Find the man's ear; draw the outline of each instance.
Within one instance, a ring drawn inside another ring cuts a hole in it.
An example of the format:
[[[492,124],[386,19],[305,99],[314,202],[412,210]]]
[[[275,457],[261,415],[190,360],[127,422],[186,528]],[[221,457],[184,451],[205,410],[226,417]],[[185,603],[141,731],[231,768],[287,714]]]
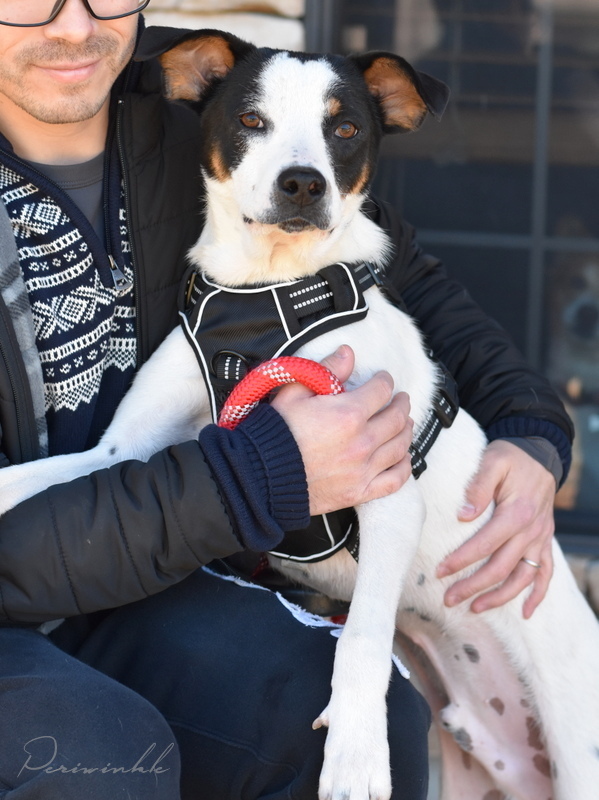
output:
[[[144,30],[134,57],[135,61],[144,61],[158,56],[164,72],[165,97],[171,100],[199,100],[213,81],[224,78],[237,60],[247,55],[257,48],[233,35],[222,31],[208,29],[195,31],[158,26],[153,26]]]
[[[385,52],[374,52],[350,57],[362,73],[368,89],[378,102],[382,112],[384,129],[386,133],[413,131],[419,128],[428,112],[439,119],[442,115],[449,99],[449,89],[446,84],[424,73],[417,71],[404,59],[394,54]]]

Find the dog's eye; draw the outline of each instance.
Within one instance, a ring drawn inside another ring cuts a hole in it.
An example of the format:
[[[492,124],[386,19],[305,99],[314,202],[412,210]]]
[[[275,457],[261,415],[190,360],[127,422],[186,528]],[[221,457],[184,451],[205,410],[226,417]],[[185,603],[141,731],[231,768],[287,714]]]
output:
[[[265,126],[261,118],[255,113],[251,112],[248,112],[243,114],[239,117],[240,121],[245,127],[252,128],[261,128]]]
[[[352,123],[348,121],[345,121],[338,126],[335,131],[335,135],[341,138],[348,139],[353,138],[358,132],[357,127]]]

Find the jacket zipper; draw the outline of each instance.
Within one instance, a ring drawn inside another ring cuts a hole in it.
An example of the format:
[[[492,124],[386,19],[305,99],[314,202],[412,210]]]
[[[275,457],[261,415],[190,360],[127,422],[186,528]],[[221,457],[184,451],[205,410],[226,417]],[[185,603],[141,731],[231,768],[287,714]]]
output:
[[[117,102],[116,119],[116,134],[117,148],[122,176],[125,211],[129,230],[129,238],[131,250],[131,264],[134,280],[134,305],[136,309],[136,365],[137,369],[147,359],[143,346],[144,337],[142,335],[143,310],[141,300],[142,294],[140,290],[140,274],[138,268],[134,239],[131,229],[131,223],[132,219],[125,150],[123,140],[123,128],[124,98],[119,98]],[[115,263],[114,265],[125,281],[126,279]],[[116,286],[116,277],[114,277]]]
[[[24,425],[24,417],[28,416],[27,411],[28,403],[26,394],[18,375],[18,366],[16,371],[13,364],[14,356],[9,350],[0,336],[0,355],[4,363],[9,382],[13,395],[17,433],[17,437],[20,447],[20,453],[21,461],[36,460],[40,456],[38,439],[33,439],[33,431],[37,428],[31,418],[29,426]],[[0,311],[3,326],[7,326],[4,304],[1,300],[2,304]]]

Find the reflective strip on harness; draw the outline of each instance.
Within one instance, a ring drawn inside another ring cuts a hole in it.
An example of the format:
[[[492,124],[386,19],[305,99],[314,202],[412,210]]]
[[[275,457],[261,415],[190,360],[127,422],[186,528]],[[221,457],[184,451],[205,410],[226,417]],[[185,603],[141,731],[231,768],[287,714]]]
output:
[[[295,281],[259,287],[227,287],[216,284],[202,273],[190,269],[183,307],[179,310],[184,332],[196,354],[209,393],[212,415],[215,422],[226,399],[234,387],[251,369],[270,359],[295,352],[300,346],[326,332],[356,321],[366,316],[369,307],[362,293],[375,284],[386,290],[380,272],[370,264],[347,265],[339,263],[325,268],[313,276]],[[324,560],[345,546],[357,560],[359,535],[355,510],[351,508],[312,519],[307,529],[288,533],[273,555],[301,562]],[[457,392],[454,381],[440,363],[444,380],[425,422],[410,448],[413,474],[417,479],[427,467],[425,457],[442,429],[451,425],[458,411]]]
[[[260,287],[229,287],[218,285],[201,273],[192,272],[189,277],[185,308],[180,311],[184,331],[196,354],[208,388],[213,419],[217,418],[224,401],[234,386],[248,371],[264,361],[274,357],[293,353],[302,345],[328,331],[349,324],[365,317],[368,307],[363,292],[375,283],[366,264],[354,265],[336,264],[325,268],[314,276],[295,281]]]
[[[209,393],[212,415],[215,422],[226,399],[236,384],[253,368],[269,359],[294,352],[302,345],[328,331],[354,322],[366,316],[368,306],[363,293],[375,283],[376,267],[362,263],[357,265],[335,264],[325,268],[315,275],[300,280],[260,287],[227,287],[216,284],[204,274],[193,270],[189,273],[184,305],[180,312],[184,331],[198,359]],[[274,555],[283,558],[304,562],[323,560],[345,546],[351,546],[357,535],[357,523],[354,508],[319,517],[313,517],[307,529],[287,533]]]

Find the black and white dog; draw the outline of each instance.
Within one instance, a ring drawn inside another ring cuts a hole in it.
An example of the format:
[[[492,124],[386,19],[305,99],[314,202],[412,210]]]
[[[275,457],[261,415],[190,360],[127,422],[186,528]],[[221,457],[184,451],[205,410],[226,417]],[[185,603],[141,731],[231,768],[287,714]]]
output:
[[[345,549],[316,564],[277,561],[284,573],[335,597],[354,599],[337,648],[330,702],[316,723],[329,726],[319,793],[321,800],[383,800],[391,795],[385,699],[396,627],[419,655],[424,686],[440,724],[444,766],[443,800],[596,800],[599,784],[599,629],[558,548],[554,548],[555,570],[548,594],[530,621],[522,620],[521,598],[478,616],[463,607],[445,608],[442,597],[449,581],[435,579],[435,566],[490,518],[491,508],[475,524],[456,521],[466,488],[477,469],[486,442],[483,432],[462,409],[450,427],[442,431],[427,457],[428,468],[417,481],[412,477],[398,493],[358,508],[361,542],[359,566]],[[255,48],[218,31],[183,32],[170,29],[148,29],[140,57],[161,56],[167,98],[195,101],[205,98],[201,163],[207,186],[205,228],[189,256],[211,286],[288,285],[335,263],[384,265],[388,246],[385,234],[361,210],[383,132],[417,129],[427,113],[441,114],[447,98],[446,88],[393,54],[381,53],[347,58],[301,54]],[[88,452],[4,469],[0,473],[0,513],[52,483],[71,479],[125,459],[146,459],[167,445],[192,439],[211,418],[209,397],[193,350],[181,328],[174,331],[140,372],[98,447]],[[372,286],[364,292],[369,310],[363,318],[300,346],[299,354],[318,361],[343,342],[353,346],[357,365],[349,387],[358,385],[381,368],[391,371],[397,387],[409,392],[416,435],[425,423],[442,377],[427,355],[415,324]]]

